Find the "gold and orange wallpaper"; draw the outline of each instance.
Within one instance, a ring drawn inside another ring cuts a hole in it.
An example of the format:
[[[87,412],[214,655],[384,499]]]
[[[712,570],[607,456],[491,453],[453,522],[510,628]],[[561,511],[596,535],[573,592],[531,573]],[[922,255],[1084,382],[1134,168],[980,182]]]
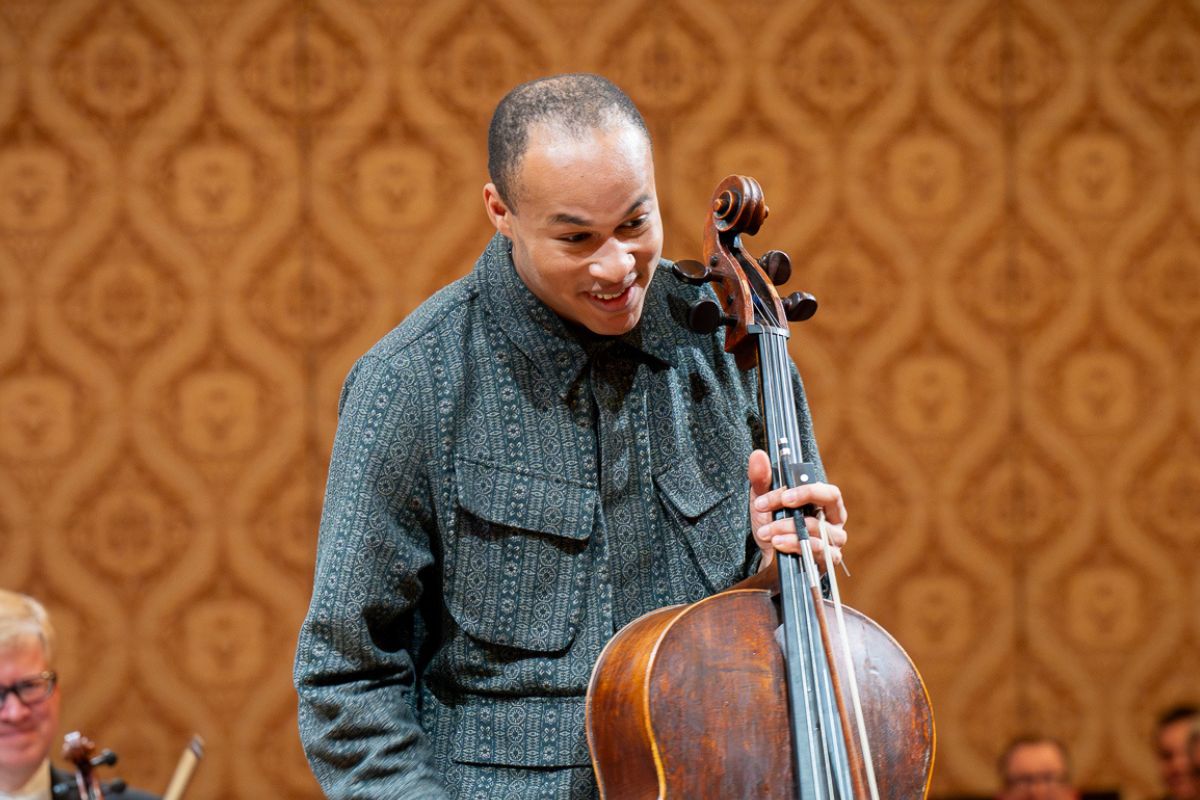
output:
[[[495,102],[516,82],[553,72],[598,71],[618,82],[642,107],[653,133],[669,257],[695,257],[710,190],[729,172],[757,176],[773,212],[750,250],[786,249],[796,268],[787,288],[815,292],[822,311],[795,331],[793,352],[809,386],[825,461],[850,506],[848,600],[893,631],[925,675],[939,725],[935,793],[986,793],[995,787],[995,754],[1012,734],[1040,729],[1069,742],[1081,783],[1148,799],[1158,786],[1150,737],[1156,711],[1200,694],[1200,3],[1178,0],[373,0],[0,0],[0,584],[44,598],[60,627],[64,730],[80,728],[122,756],[119,775],[160,792],[193,731],[208,748],[189,798],[319,798],[299,747],[290,674],[296,631],[307,605],[324,477],[341,381],[354,358],[437,288],[466,273],[491,233],[482,206],[486,124]]]

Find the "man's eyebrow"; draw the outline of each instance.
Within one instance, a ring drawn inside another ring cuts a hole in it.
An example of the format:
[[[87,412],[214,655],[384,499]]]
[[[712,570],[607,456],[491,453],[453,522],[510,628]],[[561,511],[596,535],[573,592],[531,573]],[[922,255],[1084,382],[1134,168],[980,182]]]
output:
[[[549,223],[553,225],[556,224],[562,224],[581,227],[587,227],[590,225],[589,221],[583,218],[568,214],[562,213],[552,215],[549,219]]]
[[[587,219],[573,215],[564,213],[556,213],[549,218],[549,224],[562,224],[583,227],[590,227],[592,223]],[[626,211],[623,216],[627,216],[631,215],[650,200],[650,196],[646,194],[637,199]]]

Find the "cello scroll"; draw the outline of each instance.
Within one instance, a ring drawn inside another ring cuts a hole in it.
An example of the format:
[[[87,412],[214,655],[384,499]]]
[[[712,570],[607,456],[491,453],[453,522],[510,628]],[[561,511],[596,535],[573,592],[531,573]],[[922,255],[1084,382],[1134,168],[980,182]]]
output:
[[[104,800],[105,794],[102,786],[94,771],[97,766],[114,766],[118,759],[116,754],[107,748],[98,752],[94,742],[77,731],[67,734],[64,739],[63,750],[63,758],[72,763],[76,769],[76,785],[79,800]]]

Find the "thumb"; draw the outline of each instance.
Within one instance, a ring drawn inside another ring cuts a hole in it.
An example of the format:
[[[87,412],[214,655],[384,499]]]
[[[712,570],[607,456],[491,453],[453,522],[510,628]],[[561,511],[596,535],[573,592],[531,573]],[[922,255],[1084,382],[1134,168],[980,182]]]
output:
[[[748,475],[752,496],[758,496],[771,490],[772,482],[771,468],[768,455],[762,449],[756,449],[751,453],[748,465]]]
[[[756,448],[750,455],[747,472],[750,486],[750,500],[753,509],[753,503],[756,498],[772,490],[772,475],[769,458],[765,451]],[[762,514],[769,519],[770,514]],[[757,524],[765,524],[764,521]]]

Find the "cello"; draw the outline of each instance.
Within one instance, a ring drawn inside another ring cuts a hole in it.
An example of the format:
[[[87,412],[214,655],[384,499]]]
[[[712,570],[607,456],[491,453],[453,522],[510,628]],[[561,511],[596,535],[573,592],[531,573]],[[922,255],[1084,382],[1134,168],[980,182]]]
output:
[[[827,600],[803,516],[816,516],[823,536],[824,514],[810,508],[777,512],[795,517],[801,554],[778,553],[768,569],[699,602],[654,610],[624,627],[603,649],[589,683],[586,711],[587,738],[601,797],[609,800],[767,798],[785,800],[914,800],[928,796],[935,734],[932,710],[924,682],[902,647],[879,624],[841,603],[829,545],[824,548]],[[774,287],[787,281],[792,270],[786,254],[774,250],[755,260],[743,248],[741,237],[757,233],[768,212],[759,183],[745,176],[729,176],[718,185],[704,228],[704,262],[681,261],[672,266],[675,276],[694,285],[712,283],[718,301],[700,300],[687,318],[691,329],[707,334],[725,326],[725,347],[743,371],[758,366],[760,405],[775,489],[812,482],[814,469],[802,452],[787,350],[788,322],[811,318],[817,301],[800,291],[781,299]]]

